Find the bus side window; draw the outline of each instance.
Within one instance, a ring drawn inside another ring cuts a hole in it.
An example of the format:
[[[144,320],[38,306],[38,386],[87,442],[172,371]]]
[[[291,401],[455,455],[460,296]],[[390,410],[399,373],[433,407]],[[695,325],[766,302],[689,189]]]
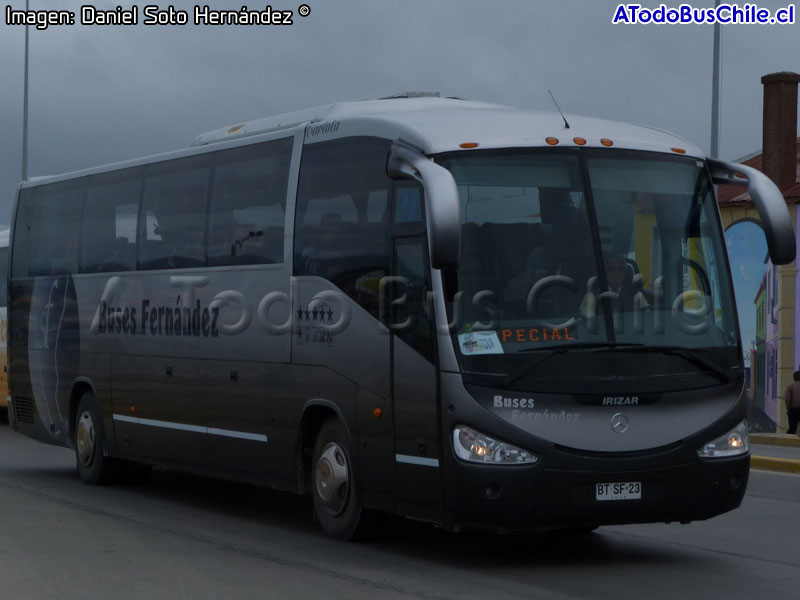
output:
[[[397,187],[395,195],[395,207],[394,222],[398,224],[419,222],[423,220],[422,194],[419,186],[404,185]]]
[[[386,161],[388,141],[369,138],[351,138],[305,146],[299,180],[294,253],[294,275],[316,275],[329,280],[377,318],[379,310],[379,282],[389,271],[388,247],[389,195],[392,183],[386,174]]]
[[[80,224],[84,194],[81,183],[71,182],[51,184],[26,193],[26,199],[30,204],[27,213],[27,223],[21,225],[29,229],[22,236],[28,238],[28,264],[21,269],[16,269],[17,261],[15,260],[15,276],[36,276],[72,273],[77,271]]]
[[[151,225],[148,217],[139,234],[138,259],[139,269],[162,269],[200,267],[205,265],[205,219],[210,172],[211,155],[203,155],[149,166],[146,173],[142,215],[152,214],[157,225]]]
[[[411,238],[397,238],[395,244],[394,275],[403,278],[403,284],[397,292],[404,300],[401,305],[396,305],[391,318],[393,325],[406,325],[397,331],[398,336],[432,362],[434,358],[433,337],[431,323],[428,313],[428,293],[430,289],[425,249],[424,236]]]
[[[0,308],[7,307],[7,296],[8,288],[7,284],[8,266],[8,247],[0,247]],[[5,341],[5,332],[0,330],[0,342]]]
[[[141,168],[91,178],[84,211],[81,246],[80,269],[81,273],[125,271],[136,270],[136,255],[135,250],[137,227],[138,205],[141,187]]]
[[[38,188],[23,188],[19,192],[16,210],[16,219],[14,225],[13,239],[14,250],[12,254],[10,279],[18,279],[28,277],[31,252],[30,244],[31,230],[33,225],[34,207],[34,201],[39,192]]]
[[[209,266],[283,263],[286,196],[292,147],[292,138],[286,138],[253,146],[249,146],[219,152],[215,163],[214,180],[209,209],[209,233],[207,253]]]

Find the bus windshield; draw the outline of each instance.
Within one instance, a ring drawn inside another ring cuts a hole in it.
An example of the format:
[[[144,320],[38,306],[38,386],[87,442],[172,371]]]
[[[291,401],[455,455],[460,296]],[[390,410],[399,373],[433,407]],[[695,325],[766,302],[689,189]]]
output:
[[[693,158],[624,150],[591,150],[552,152],[511,150],[441,156],[440,161],[454,176],[460,195],[462,223],[461,259],[457,275],[459,293],[449,305],[454,341],[463,371],[499,375],[507,382],[528,365],[542,364],[530,372],[538,379],[613,377],[617,379],[662,376],[666,378],[701,374],[718,383],[736,375],[740,353],[731,284],[713,190],[703,162]],[[542,362],[541,353],[555,355]]]

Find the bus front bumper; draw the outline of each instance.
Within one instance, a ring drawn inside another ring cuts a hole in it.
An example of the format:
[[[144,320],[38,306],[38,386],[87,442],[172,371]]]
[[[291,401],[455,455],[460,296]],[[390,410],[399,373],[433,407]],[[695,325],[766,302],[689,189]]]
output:
[[[474,528],[510,531],[528,531],[562,529],[582,529],[605,525],[662,522],[687,522],[707,519],[736,508],[741,504],[748,483],[750,456],[746,454],[738,457],[712,460],[700,460],[667,467],[627,470],[614,469],[610,458],[606,466],[590,470],[551,468],[544,466],[520,467],[504,467],[475,465],[459,462],[449,487],[447,524],[454,528]],[[598,500],[598,484],[640,483],[640,498]]]

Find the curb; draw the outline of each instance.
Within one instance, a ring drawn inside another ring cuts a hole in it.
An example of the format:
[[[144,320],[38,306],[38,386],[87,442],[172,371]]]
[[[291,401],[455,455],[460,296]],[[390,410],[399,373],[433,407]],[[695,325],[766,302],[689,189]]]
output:
[[[796,460],[780,458],[759,456],[751,455],[750,465],[751,469],[773,471],[794,474],[800,474],[800,460]]]
[[[764,434],[750,433],[749,438],[751,444],[758,444],[788,447],[795,447],[800,448],[800,437],[788,434]]]

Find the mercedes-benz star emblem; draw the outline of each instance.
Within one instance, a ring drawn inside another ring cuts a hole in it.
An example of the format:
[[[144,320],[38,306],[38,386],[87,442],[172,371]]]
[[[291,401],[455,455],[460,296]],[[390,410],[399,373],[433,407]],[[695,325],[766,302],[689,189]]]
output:
[[[623,413],[617,413],[612,416],[611,422],[611,426],[612,430],[619,434],[624,433],[628,428],[629,424],[629,420]]]

